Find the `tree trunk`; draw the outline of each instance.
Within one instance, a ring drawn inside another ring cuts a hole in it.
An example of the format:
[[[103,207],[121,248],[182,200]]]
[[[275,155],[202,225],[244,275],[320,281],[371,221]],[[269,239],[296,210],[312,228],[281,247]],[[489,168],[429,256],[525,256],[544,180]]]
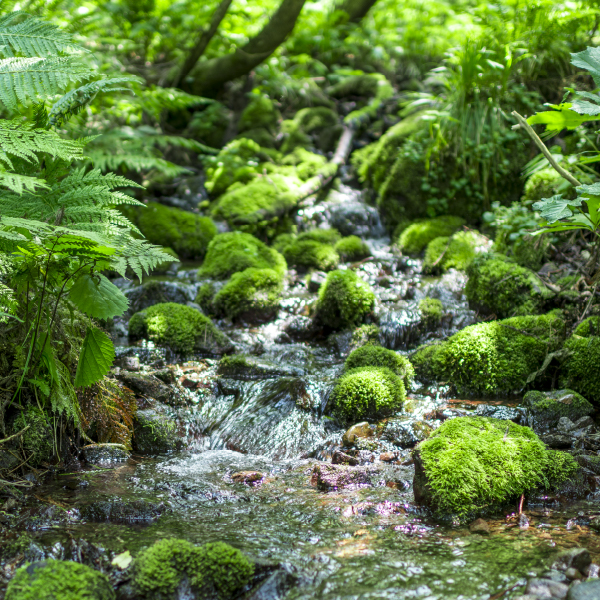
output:
[[[246,45],[225,56],[211,59],[201,63],[195,71],[195,80],[192,86],[192,92],[200,96],[208,90],[215,90],[228,81],[247,74],[272,54],[291,32],[306,0],[283,0],[278,9],[258,35],[250,40]]]
[[[226,15],[233,0],[222,0],[212,17],[209,27],[201,33],[196,44],[188,56],[182,68],[173,81],[173,87],[179,87],[195,66],[197,62],[204,53],[208,45],[214,36],[220,24]]]
[[[366,15],[371,8],[378,0],[345,0],[336,7],[336,9],[345,11],[349,16],[349,22],[356,23],[360,22]]]

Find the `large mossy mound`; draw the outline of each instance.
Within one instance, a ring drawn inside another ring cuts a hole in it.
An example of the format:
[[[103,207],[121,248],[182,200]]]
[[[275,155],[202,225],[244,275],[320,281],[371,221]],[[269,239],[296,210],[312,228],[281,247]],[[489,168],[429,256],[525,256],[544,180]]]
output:
[[[476,257],[479,252],[488,245],[488,240],[476,231],[471,230],[467,231],[459,231],[449,237],[447,236],[436,238],[427,245],[423,266],[424,272],[435,273],[444,272],[451,268],[462,270],[466,270]]]
[[[199,547],[180,539],[164,539],[157,542],[138,556],[133,565],[133,580],[136,591],[145,600],[174,600],[181,597],[178,591],[182,583],[186,582],[196,598],[214,598],[220,600],[227,600],[239,594],[250,581],[254,571],[254,565],[238,550],[222,542],[212,543]]]
[[[445,237],[450,236],[465,223],[464,219],[452,216],[442,216],[436,218],[416,221],[411,224],[402,231],[398,240],[398,244],[403,253],[410,254],[417,254],[424,250],[430,242],[439,237]]]
[[[465,290],[470,307],[484,314],[494,314],[500,318],[518,315],[536,314],[542,312],[544,307],[554,295],[535,273],[510,261],[505,256],[494,254],[487,254],[476,258],[467,271],[469,277]]]
[[[381,346],[369,344],[353,350],[347,358],[344,365],[346,370],[350,370],[362,367],[380,367],[389,369],[403,380],[405,387],[408,388],[414,376],[414,370],[412,365],[408,359],[397,353]]]
[[[333,392],[332,399],[333,412],[340,418],[348,422],[361,420],[366,418],[375,419],[388,416],[401,409],[406,397],[406,391],[402,378],[388,368],[382,367],[367,366],[350,369],[339,379]]]
[[[223,280],[228,278],[234,273],[243,271],[248,268],[261,269],[274,269],[282,279],[287,268],[286,261],[280,253],[265,244],[250,234],[239,232],[230,232],[217,235],[209,245],[206,257],[198,273],[200,277],[208,277],[214,279]]]
[[[174,352],[186,355],[196,352],[217,355],[230,352],[232,348],[230,340],[221,332],[215,326],[210,319],[192,307],[174,303],[159,303],[133,315],[129,322],[129,336],[135,339],[145,338],[152,341],[159,345],[168,347]]]
[[[417,378],[423,381],[438,381],[450,383],[461,393],[478,396],[491,396],[504,395],[520,391],[526,385],[528,376],[541,368],[547,355],[559,349],[565,337],[565,323],[557,311],[546,315],[517,317],[498,321],[475,324],[465,328],[443,342],[419,348],[410,358],[415,370]]]
[[[37,562],[21,567],[9,583],[6,594],[6,600],[114,600],[115,594],[107,577],[103,574],[85,565],[70,561],[48,560],[41,562]]]
[[[569,354],[561,367],[559,380],[562,387],[567,387],[581,394],[593,402],[600,402],[600,317],[594,316],[585,320],[577,327],[572,335],[565,344],[565,348]]]
[[[372,309],[375,302],[375,296],[369,284],[361,279],[354,271],[348,270],[344,271],[338,270],[329,273],[326,280],[320,287],[317,305],[317,317],[322,324],[333,329],[341,329],[359,324]]]
[[[322,243],[318,241],[309,239],[297,239],[285,247],[283,251],[284,256],[289,265],[301,270],[314,269],[322,271],[330,271],[336,268],[339,264],[340,258],[334,247],[326,243]]]
[[[272,269],[264,269],[250,268],[233,274],[229,280],[214,297],[213,302],[214,308],[218,315],[226,316],[232,319],[240,319],[250,322],[260,322],[265,321],[274,316],[279,305],[279,300],[283,287],[281,274]]]
[[[145,208],[133,209],[125,209],[127,216],[131,218],[149,242],[172,249],[181,259],[201,259],[205,254],[209,243],[217,233],[217,228],[210,218],[175,208],[168,207],[155,202],[150,202]]]
[[[462,518],[516,499],[521,495],[538,488],[547,488],[561,483],[578,470],[577,463],[568,453],[547,450],[544,444],[530,428],[517,425],[510,421],[481,417],[461,417],[446,421],[428,440],[420,443],[414,451],[415,463],[415,497],[418,502],[432,506],[438,514],[455,515]]]

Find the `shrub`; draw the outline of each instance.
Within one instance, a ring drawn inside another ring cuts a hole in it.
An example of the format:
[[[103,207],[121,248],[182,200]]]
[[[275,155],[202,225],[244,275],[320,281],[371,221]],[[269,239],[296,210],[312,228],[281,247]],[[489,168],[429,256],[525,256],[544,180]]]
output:
[[[371,255],[368,246],[357,236],[353,235],[351,236],[345,237],[336,243],[335,250],[344,261],[354,261],[363,259]]]
[[[285,248],[283,252],[286,261],[292,266],[303,269],[308,269],[312,268],[323,271],[329,271],[336,268],[338,265],[340,257],[331,245],[310,239],[297,239]]]
[[[401,250],[408,254],[417,254],[424,250],[428,244],[436,238],[451,235],[465,223],[464,219],[458,217],[448,216],[443,216],[432,219],[422,220],[414,222],[403,230],[399,237],[398,244]]]
[[[350,370],[362,367],[379,367],[388,369],[401,378],[406,388],[409,387],[414,375],[414,370],[412,365],[408,359],[397,353],[381,346],[371,345],[366,345],[355,350],[350,353],[345,362],[345,370]]]

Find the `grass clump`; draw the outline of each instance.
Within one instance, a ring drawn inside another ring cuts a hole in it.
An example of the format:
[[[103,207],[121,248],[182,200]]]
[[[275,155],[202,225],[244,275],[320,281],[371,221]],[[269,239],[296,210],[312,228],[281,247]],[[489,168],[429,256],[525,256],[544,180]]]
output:
[[[388,369],[401,378],[406,388],[408,388],[414,375],[414,370],[412,365],[408,359],[397,353],[381,346],[371,345],[366,345],[352,351],[345,361],[345,370],[350,370],[362,367],[379,367]]]
[[[418,305],[422,315],[423,322],[429,326],[434,326],[442,322],[443,314],[443,305],[440,300],[427,297],[420,300],[419,305]]]
[[[398,240],[398,244],[403,253],[410,254],[417,254],[426,248],[428,244],[436,238],[441,237],[450,236],[465,223],[463,218],[452,216],[443,216],[432,219],[417,220],[403,230],[400,235]]]
[[[343,238],[335,244],[335,250],[340,256],[343,261],[354,261],[363,259],[371,255],[370,251],[367,245],[358,236],[352,235]]]
[[[326,280],[321,286],[317,303],[317,316],[322,323],[333,329],[340,329],[359,324],[372,309],[375,302],[375,296],[369,284],[364,281],[353,271],[344,271],[339,270],[329,273]]]
[[[473,261],[476,257],[479,249],[483,248],[487,242],[487,238],[474,231],[459,231],[451,236],[439,237],[428,243],[423,264],[423,269],[427,272],[433,273],[444,272],[451,268],[461,270],[465,270]]]
[[[234,597],[250,582],[255,566],[238,550],[222,542],[212,543],[199,547],[180,539],[164,539],[157,542],[138,556],[134,562],[133,573],[134,587],[138,593],[149,600],[171,600],[179,597],[178,588],[185,578],[196,597],[212,597],[224,600]]]
[[[471,308],[485,314],[494,314],[501,318],[517,315],[536,314],[542,312],[545,303],[555,295],[549,290],[535,273],[510,261],[501,255],[487,254],[477,258],[470,266],[467,271],[469,277],[465,290]]]
[[[85,565],[70,561],[62,561],[50,559],[19,568],[15,575],[9,583],[6,594],[6,600],[114,600],[115,595],[107,576]]]
[[[315,269],[323,271],[330,271],[334,269],[338,266],[340,258],[338,254],[331,245],[314,240],[308,239],[296,239],[289,245],[284,248],[283,253],[286,260],[290,265],[302,270]]]
[[[198,273],[200,277],[209,277],[214,279],[223,280],[229,278],[232,274],[249,268],[262,269],[273,269],[283,278],[287,268],[286,262],[282,255],[253,236],[247,233],[237,232],[230,232],[217,235],[209,245],[206,257]]]
[[[405,386],[401,378],[388,368],[368,366],[350,369],[339,379],[333,392],[333,413],[345,421],[359,421],[366,418],[375,419],[391,415],[402,407],[406,397]]]
[[[578,470],[577,464],[571,456],[565,453],[548,451],[543,443],[529,427],[520,426],[508,421],[482,417],[461,417],[446,421],[431,436],[417,447],[430,491],[429,501],[439,512],[453,514],[463,517],[471,513],[518,498],[522,494],[539,487],[547,488],[562,482]]]
[[[184,354],[190,354],[196,351],[213,351],[218,354],[230,345],[229,340],[215,326],[210,319],[192,307],[175,303],[159,303],[133,315],[129,322],[129,335],[133,338],[144,338],[152,341],[159,345],[168,347],[176,353]]]

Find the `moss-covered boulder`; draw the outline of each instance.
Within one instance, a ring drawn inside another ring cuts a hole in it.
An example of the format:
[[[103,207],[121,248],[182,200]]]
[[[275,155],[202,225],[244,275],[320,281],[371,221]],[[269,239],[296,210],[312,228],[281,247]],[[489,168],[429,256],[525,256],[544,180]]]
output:
[[[316,269],[322,271],[330,271],[334,269],[338,266],[340,259],[339,254],[335,251],[334,247],[329,244],[310,239],[297,239],[285,247],[283,251],[284,256],[289,265],[301,270]]]
[[[362,367],[379,367],[388,369],[400,377],[403,381],[406,388],[408,388],[414,376],[414,370],[412,365],[407,358],[393,351],[381,346],[373,345],[366,345],[352,351],[347,358],[344,366],[346,371]]]
[[[183,442],[182,438],[178,434],[178,430],[177,423],[162,411],[151,408],[137,411],[134,426],[134,431],[133,444],[136,452],[145,455],[153,456],[167,454],[181,449]]]
[[[277,311],[281,294],[283,287],[281,274],[272,269],[264,269],[250,268],[234,274],[215,296],[212,303],[217,314],[228,317],[235,320],[240,319],[244,321],[254,323],[267,321],[275,315]]]
[[[521,495],[538,488],[547,488],[560,484],[579,469],[575,460],[567,453],[549,450],[531,429],[508,421],[484,417],[461,417],[447,421],[426,440],[418,445],[413,452],[415,463],[414,491],[416,501],[434,508],[439,515],[454,515],[460,519],[471,518],[477,513],[517,499]]]
[[[410,358],[418,380],[445,382],[452,384],[459,393],[478,396],[494,396],[518,392],[526,385],[528,376],[541,368],[548,353],[558,350],[562,344],[565,334],[565,323],[557,311],[545,315],[517,317],[498,321],[475,324],[461,330],[446,341],[419,348]]]
[[[106,575],[82,564],[70,561],[47,560],[26,565],[18,569],[8,586],[6,593],[6,600],[114,600],[115,594]]]
[[[168,347],[174,352],[185,355],[196,353],[214,355],[219,355],[231,352],[233,348],[230,340],[221,332],[215,326],[210,319],[194,308],[184,305],[172,303],[161,303],[150,307],[133,315],[129,322],[129,336],[134,339],[148,339],[159,345]]]
[[[400,235],[398,241],[399,248],[406,254],[417,254],[424,250],[430,242],[436,238],[450,236],[465,223],[464,219],[452,216],[443,216],[432,219],[426,219],[415,221],[403,230]]]
[[[334,245],[341,239],[341,235],[337,229],[331,228],[323,229],[319,228],[302,232],[298,235],[297,239],[300,241],[308,241],[306,240],[315,241],[324,244]]]
[[[335,250],[343,261],[357,261],[369,257],[371,253],[368,247],[361,239],[361,238],[355,235],[351,235],[343,238],[336,243],[334,247]]]
[[[281,127],[284,139],[281,148],[281,152],[288,153],[299,147],[308,147],[314,143],[317,148],[325,152],[333,149],[342,131],[342,127],[339,123],[339,116],[333,109],[323,106],[302,108],[295,115],[293,120],[284,121]]]
[[[247,233],[237,232],[230,232],[217,235],[209,245],[206,257],[198,273],[200,277],[222,280],[229,278],[232,274],[243,271],[249,268],[260,269],[273,269],[283,278],[287,268],[286,262],[282,255],[253,236]]]
[[[494,254],[486,254],[476,258],[467,271],[469,279],[465,288],[465,292],[471,308],[485,315],[495,314],[499,319],[516,315],[536,314],[542,312],[547,303],[554,297],[554,293],[548,289],[537,275],[528,269],[524,268],[500,255]]]
[[[403,379],[387,368],[366,366],[348,370],[338,381],[332,394],[332,412],[343,420],[356,422],[366,418],[376,419],[388,416],[401,409],[406,397],[406,392]]]
[[[175,600],[181,597],[179,590],[185,588],[191,590],[195,598],[214,598],[220,600],[227,600],[238,595],[251,580],[255,566],[238,550],[222,542],[210,543],[200,547],[194,545],[187,541],[179,539],[162,539],[140,554],[135,560],[133,568],[133,581],[136,592],[145,600]]]
[[[149,242],[172,249],[180,259],[201,259],[205,254],[209,243],[217,233],[217,228],[210,218],[175,208],[168,207],[155,202],[150,202],[145,208],[133,209],[124,209],[126,213],[138,227]]]
[[[294,151],[283,158],[281,164],[285,166],[287,165],[296,167],[296,172],[299,178],[304,181],[307,180],[315,175],[324,167],[328,160],[324,156],[310,152],[304,148],[298,147]]]
[[[316,311],[318,320],[327,327],[334,329],[340,329],[359,324],[372,309],[375,302],[375,296],[369,284],[361,279],[354,271],[348,270],[344,271],[338,270],[329,273],[325,282],[320,287]]]
[[[567,341],[564,347],[569,354],[561,366],[559,378],[560,385],[571,389],[581,394],[591,401],[600,403],[600,378],[598,366],[600,362],[600,317],[594,316],[583,321],[575,330],[573,334]]]
[[[427,328],[432,328],[440,325],[444,314],[443,303],[438,299],[428,297],[421,299],[418,306],[421,313],[422,321]]]
[[[525,393],[521,406],[525,411],[527,424],[539,435],[551,432],[558,424],[561,417],[566,417],[575,423],[580,418],[594,413],[594,407],[582,396],[570,389],[563,389],[550,392],[532,391]]]
[[[431,241],[427,246],[423,263],[423,268],[425,272],[434,273],[439,273],[444,272],[451,268],[461,270],[465,270],[471,264],[478,254],[488,248],[490,244],[488,239],[472,229],[467,231],[459,231],[450,236],[438,237]]]
[[[258,128],[265,128],[271,133],[276,133],[281,116],[279,111],[272,100],[266,96],[262,95],[254,94],[249,103],[243,111],[238,124],[238,130],[241,132]]]

